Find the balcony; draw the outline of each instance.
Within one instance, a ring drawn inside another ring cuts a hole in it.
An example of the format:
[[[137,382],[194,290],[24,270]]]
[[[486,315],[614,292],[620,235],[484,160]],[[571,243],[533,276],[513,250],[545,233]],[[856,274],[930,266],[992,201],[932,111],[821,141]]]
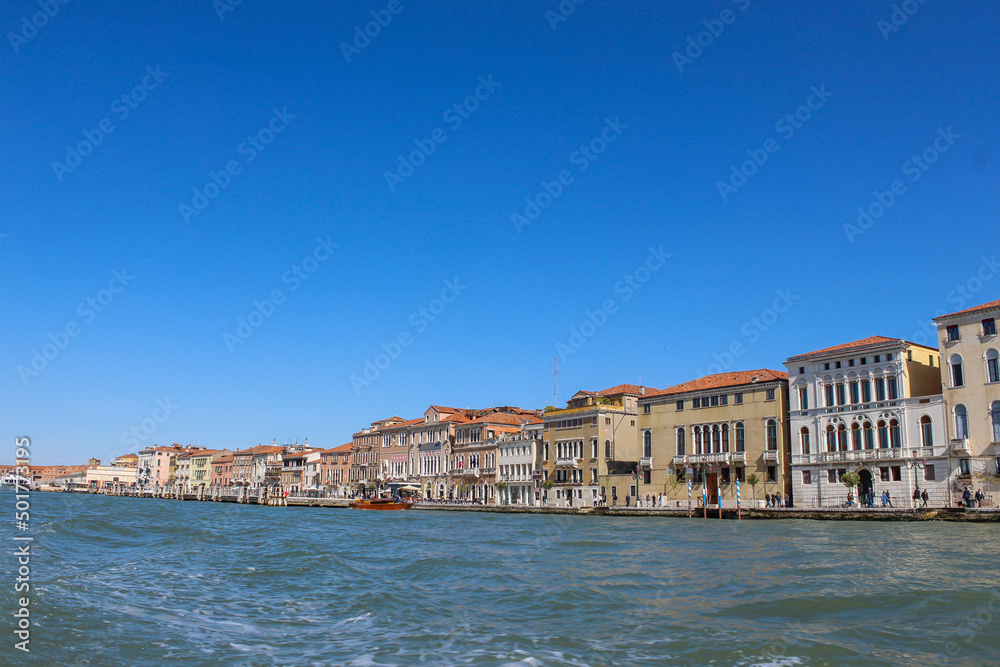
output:
[[[971,451],[970,443],[968,438],[961,438],[959,439],[952,439],[950,448],[952,453],[963,455],[970,455]]]
[[[746,455],[745,452],[736,452],[732,454],[732,461],[735,463],[745,463],[746,459]]]
[[[687,455],[678,455],[674,456],[672,461],[673,465],[683,465],[687,463]]]
[[[777,455],[779,454],[777,450],[765,450],[763,453],[763,459],[765,462],[770,461],[774,461],[774,462],[778,461],[779,456]]]
[[[581,459],[574,457],[560,457],[556,459],[556,468],[567,468],[574,469],[578,468],[581,461]]]
[[[694,454],[688,457],[689,462],[694,463],[729,463],[730,459],[730,453],[726,452],[722,453]]]
[[[652,467],[652,456],[648,457],[644,457],[640,458],[640,462],[639,463],[641,468],[645,470],[650,470]]]

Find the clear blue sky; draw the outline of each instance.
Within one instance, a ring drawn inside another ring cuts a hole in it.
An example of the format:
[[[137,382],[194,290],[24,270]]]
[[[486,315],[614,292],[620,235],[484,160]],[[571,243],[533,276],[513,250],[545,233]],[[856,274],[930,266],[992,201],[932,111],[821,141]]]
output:
[[[171,441],[232,448],[296,439],[333,447],[378,417],[416,417],[429,405],[552,404],[552,358],[561,354],[559,398],[628,381],[663,388],[718,369],[778,367],[791,355],[875,334],[916,338],[929,318],[1000,295],[1000,274],[959,295],[998,245],[1000,7],[994,2],[925,3],[891,31],[892,2],[821,3],[818,8],[790,2],[620,3],[590,0],[557,22],[558,2],[414,3],[324,3],[291,6],[248,0],[223,12],[209,0],[150,3],[69,2],[49,19],[34,1],[15,0],[0,9],[4,127],[0,165],[0,245],[2,369],[0,384],[0,460],[12,460],[15,435],[32,437],[36,464],[74,463]],[[407,343],[368,386],[350,379],[400,334]],[[858,234],[844,229],[898,180],[898,194],[879,219]],[[237,326],[277,289],[281,302],[242,337]],[[609,301],[613,311],[581,340],[571,334]],[[762,162],[744,182],[731,171],[753,156]],[[906,163],[938,141],[925,170]],[[787,288],[790,306],[775,318],[767,311]],[[352,46],[373,13],[385,23]],[[418,148],[426,148],[412,172],[399,162]],[[227,186],[198,199],[212,175]],[[548,205],[535,216],[525,199]],[[535,217],[515,225],[514,213]]]

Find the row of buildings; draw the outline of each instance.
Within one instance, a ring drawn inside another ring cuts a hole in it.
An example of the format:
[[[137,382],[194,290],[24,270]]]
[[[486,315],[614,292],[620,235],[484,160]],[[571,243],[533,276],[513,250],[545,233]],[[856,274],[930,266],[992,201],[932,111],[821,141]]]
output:
[[[145,487],[278,486],[292,494],[325,493],[335,495],[410,493],[424,498],[491,503],[576,505],[617,504],[648,496],[669,507],[686,507],[689,501],[735,507],[738,485],[744,505],[768,494],[790,499],[801,508],[843,504],[849,491],[842,481],[846,472],[857,473],[856,499],[888,492],[897,507],[908,503],[915,490],[928,491],[931,506],[952,505],[967,487],[989,487],[1000,474],[1000,349],[995,322],[1000,300],[935,318],[940,343],[938,349],[895,338],[876,336],[788,357],[783,370],[763,369],[717,373],[663,389],[624,384],[598,391],[579,390],[564,405],[531,410],[508,405],[468,410],[431,404],[419,418],[407,419],[396,416],[374,422],[354,434],[351,443],[325,449],[296,444],[261,446],[236,451],[154,446],[135,454],[135,484]]]

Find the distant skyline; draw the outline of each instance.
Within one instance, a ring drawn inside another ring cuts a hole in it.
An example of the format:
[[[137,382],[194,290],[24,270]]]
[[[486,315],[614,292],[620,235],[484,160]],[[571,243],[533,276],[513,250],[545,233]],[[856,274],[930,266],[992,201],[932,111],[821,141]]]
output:
[[[816,7],[731,0],[688,6],[559,2],[440,6],[398,0],[305,7],[185,0],[166,6],[15,1],[0,9],[6,129],[0,171],[0,271],[7,296],[0,305],[0,435],[12,462],[15,436],[31,437],[35,464],[78,463],[172,442],[236,449],[276,440],[337,447],[377,418],[419,416],[428,405],[542,407],[552,403],[552,359],[559,358],[559,403],[576,391],[628,383],[663,388],[722,370],[776,368],[789,356],[878,334],[936,346],[932,317],[1000,298],[1000,161],[997,3],[850,2]]]

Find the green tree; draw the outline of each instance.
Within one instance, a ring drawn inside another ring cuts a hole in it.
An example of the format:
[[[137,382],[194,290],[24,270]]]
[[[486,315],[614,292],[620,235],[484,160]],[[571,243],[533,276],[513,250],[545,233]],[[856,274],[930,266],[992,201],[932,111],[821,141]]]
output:
[[[842,474],[840,478],[841,483],[845,485],[853,498],[853,490],[860,485],[860,475],[854,471],[849,471]]]
[[[751,473],[746,479],[746,483],[750,485],[752,489],[752,494],[754,502],[756,499],[756,487],[760,482],[760,480],[756,473]]]

